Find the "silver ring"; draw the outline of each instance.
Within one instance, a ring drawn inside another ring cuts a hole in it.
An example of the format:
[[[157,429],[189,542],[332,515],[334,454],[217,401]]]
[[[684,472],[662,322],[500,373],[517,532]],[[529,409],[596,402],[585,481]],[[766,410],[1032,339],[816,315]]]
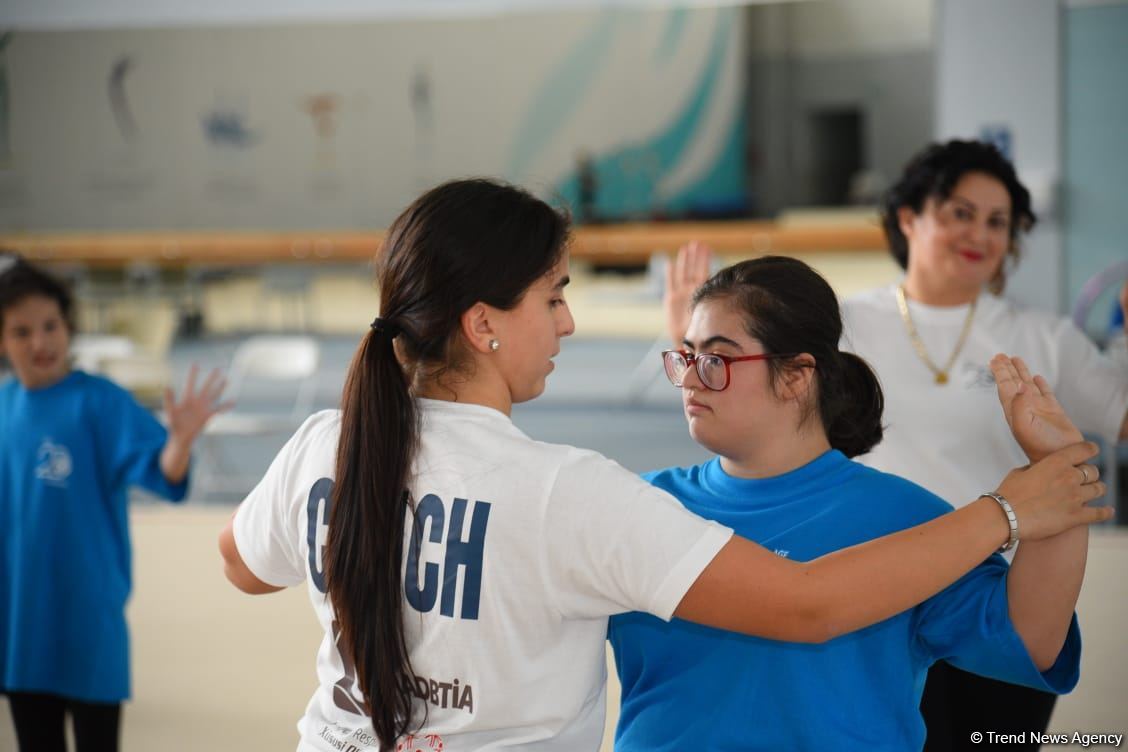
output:
[[[1077,468],[1082,472],[1083,478],[1083,484],[1088,484],[1089,480],[1086,466],[1082,465]]]

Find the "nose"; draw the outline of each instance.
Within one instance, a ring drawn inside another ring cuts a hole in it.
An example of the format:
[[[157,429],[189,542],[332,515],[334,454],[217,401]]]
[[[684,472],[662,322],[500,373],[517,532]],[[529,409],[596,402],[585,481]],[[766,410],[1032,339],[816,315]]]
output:
[[[973,223],[970,229],[971,236],[974,242],[981,248],[985,245],[990,235],[990,230],[985,221],[978,221]]]
[[[688,366],[686,370],[682,375],[682,390],[696,390],[705,389],[696,368],[696,361]]]
[[[562,311],[558,325],[559,336],[564,337],[571,336],[575,330],[575,325],[574,318],[567,303],[559,307]]]
[[[36,331],[32,333],[30,340],[31,348],[34,352],[38,352],[44,349],[48,344],[49,338],[46,332],[40,331]]]

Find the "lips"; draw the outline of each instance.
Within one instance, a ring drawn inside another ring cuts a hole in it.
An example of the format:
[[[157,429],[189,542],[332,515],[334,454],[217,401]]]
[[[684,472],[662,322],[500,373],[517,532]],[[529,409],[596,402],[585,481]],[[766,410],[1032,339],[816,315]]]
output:
[[[684,402],[684,408],[687,415],[698,415],[712,410],[709,407],[693,399],[689,399]]]
[[[980,262],[987,258],[985,254],[976,251],[965,249],[961,249],[958,253],[964,259],[971,262]]]

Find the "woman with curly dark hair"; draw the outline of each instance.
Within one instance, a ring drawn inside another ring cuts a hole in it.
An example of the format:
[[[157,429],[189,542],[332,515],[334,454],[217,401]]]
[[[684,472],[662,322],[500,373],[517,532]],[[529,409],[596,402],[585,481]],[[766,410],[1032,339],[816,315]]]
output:
[[[912,158],[882,204],[883,224],[892,254],[906,274],[899,284],[870,291],[842,303],[846,329],[844,345],[872,363],[886,392],[886,439],[860,461],[881,470],[901,475],[952,501],[967,497],[963,492],[1023,458],[1005,425],[994,417],[995,386],[987,363],[997,351],[1019,354],[1039,373],[1083,431],[1116,440],[1128,437],[1128,371],[1105,356],[1070,321],[1045,312],[1023,309],[998,296],[1019,257],[1019,238],[1036,223],[1029,193],[1017,177],[1014,167],[994,146],[980,142],[955,140],[931,145]],[[930,751],[962,748],[972,731],[1029,732],[1047,728],[1055,696],[979,677],[942,662],[931,671],[922,702]],[[1038,546],[1086,548],[1088,532],[1079,528],[1051,541],[1021,546],[1015,555],[1015,562]],[[1054,571],[1044,571],[1044,586],[1080,590],[1081,578],[1061,579]]]

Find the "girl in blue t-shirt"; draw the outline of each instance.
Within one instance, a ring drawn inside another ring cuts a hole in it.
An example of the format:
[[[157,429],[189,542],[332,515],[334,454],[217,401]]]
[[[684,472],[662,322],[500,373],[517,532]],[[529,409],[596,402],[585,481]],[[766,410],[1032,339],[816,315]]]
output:
[[[1070,691],[1078,680],[1080,639],[1073,613],[1084,571],[1088,530],[1079,527],[1044,541],[1022,544],[1011,567],[997,554],[945,590],[909,611],[860,631],[815,646],[736,635],[676,620],[668,623],[637,613],[612,617],[609,630],[622,686],[622,705],[615,743],[618,750],[738,749],[743,750],[922,749],[925,731],[918,707],[927,669],[941,658],[975,672],[1057,693]],[[719,457],[694,468],[668,468],[646,478],[680,499],[692,512],[716,520],[788,559],[805,561],[939,517],[952,507],[915,484],[852,462],[882,440],[883,396],[876,377],[864,360],[838,349],[842,326],[837,299],[826,281],[799,260],[769,256],[722,269],[694,293],[688,324],[675,308],[668,311],[672,332],[683,331],[682,348],[664,353],[666,376],[680,389],[692,438]],[[997,356],[992,364],[1004,413],[1023,448],[1033,461],[1081,437],[1042,378],[1032,379],[1021,360]],[[707,263],[707,255],[698,247],[684,250],[668,276],[668,288],[682,291]],[[1086,482],[1095,482],[1095,469],[1082,469]]]
[[[198,388],[194,368],[181,399],[166,391],[164,402],[167,430],[123,389],[106,380],[71,368],[69,346],[74,330],[74,304],[69,290],[53,277],[15,255],[0,255],[0,354],[8,361],[13,377],[0,382],[0,693],[6,694],[21,752],[65,750],[64,718],[69,713],[79,750],[117,750],[121,702],[129,696],[128,642],[124,608],[130,589],[131,568],[127,518],[127,488],[135,484],[176,502],[186,495],[191,446],[210,418],[228,406],[218,402],[225,385],[221,373],[213,371]]]

